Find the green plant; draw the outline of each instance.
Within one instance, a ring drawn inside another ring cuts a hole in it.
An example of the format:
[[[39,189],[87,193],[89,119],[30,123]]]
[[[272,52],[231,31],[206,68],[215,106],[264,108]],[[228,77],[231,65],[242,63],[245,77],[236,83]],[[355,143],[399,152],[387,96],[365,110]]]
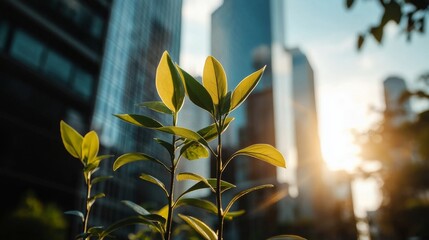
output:
[[[118,157],[113,164],[114,171],[127,164],[143,161],[151,161],[161,166],[168,174],[168,184],[146,173],[140,174],[140,179],[156,185],[163,191],[167,199],[167,205],[155,212],[150,212],[134,202],[126,200],[122,202],[135,211],[138,215],[129,217],[112,224],[99,233],[98,237],[102,239],[123,226],[134,224],[144,224],[154,231],[159,233],[162,239],[168,240],[172,238],[173,217],[177,208],[187,205],[197,207],[214,214],[217,218],[217,229],[213,230],[207,223],[195,217],[182,214],[176,214],[180,218],[205,239],[223,239],[223,229],[225,219],[230,220],[244,213],[244,211],[231,211],[233,204],[246,194],[261,189],[274,186],[267,184],[253,187],[242,191],[237,194],[225,205],[222,201],[222,193],[236,186],[231,183],[222,180],[222,175],[229,163],[238,156],[246,156],[261,160],[278,167],[286,167],[285,160],[280,152],[272,146],[267,144],[255,144],[242,149],[225,158],[223,154],[222,134],[228,127],[234,119],[228,115],[243,103],[259,82],[266,67],[264,67],[244,78],[233,91],[229,91],[225,72],[221,64],[212,56],[207,57],[204,68],[202,84],[172,61],[168,52],[164,52],[159,63],[156,73],[156,88],[161,101],[142,102],[141,106],[171,117],[171,126],[165,126],[158,121],[148,116],[136,114],[115,114],[119,119],[136,126],[166,133],[171,135],[171,140],[153,139],[165,149],[169,157],[168,161],[143,153],[137,152],[126,153]],[[208,112],[214,122],[210,125],[197,131],[177,126],[177,121],[186,96],[190,99],[192,103]],[[191,161],[208,157],[211,153],[216,163],[216,178],[205,178],[195,173],[189,172],[177,173],[177,167],[183,157]],[[199,198],[187,198],[186,194],[200,189],[210,189],[214,194],[216,199],[215,203]],[[73,139],[67,138],[68,142],[77,142],[69,145],[74,146],[71,151],[67,149],[72,155],[80,159],[84,165],[92,162],[77,154],[76,145],[81,146],[81,142],[74,139],[80,139],[63,121],[62,125],[67,126],[67,133],[72,134]],[[177,196],[174,195],[175,182],[185,180],[197,181],[194,185]],[[209,142],[217,139],[216,149],[211,148]],[[95,140],[96,133],[90,133],[91,138]],[[83,234],[88,234],[85,226]]]
[[[89,239],[93,236],[100,236],[102,229],[101,227],[88,227],[90,212],[93,205],[97,199],[105,197],[104,193],[91,194],[92,187],[96,184],[111,178],[113,176],[99,176],[95,178],[92,178],[93,174],[99,169],[99,165],[101,161],[112,156],[110,155],[106,155],[98,156],[99,146],[99,141],[98,136],[95,131],[91,131],[83,137],[73,128],[63,121],[60,121],[60,130],[63,143],[67,151],[75,158],[79,159],[83,166],[83,174],[86,186],[86,203],[85,214],[77,210],[73,210],[65,212],[67,214],[74,215],[80,218],[82,222],[82,233],[77,236],[77,238],[85,239]]]

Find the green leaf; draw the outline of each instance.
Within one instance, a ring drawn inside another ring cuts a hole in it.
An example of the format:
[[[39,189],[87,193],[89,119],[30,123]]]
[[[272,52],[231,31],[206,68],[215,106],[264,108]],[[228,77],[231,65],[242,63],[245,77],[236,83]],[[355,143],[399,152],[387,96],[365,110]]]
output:
[[[136,125],[140,127],[153,128],[158,128],[163,126],[162,124],[155,120],[149,117],[143,115],[131,114],[115,114],[115,116],[126,122]]]
[[[240,198],[245,195],[249,193],[260,189],[273,187],[273,185],[271,184],[265,184],[263,185],[262,185],[254,187],[244,190],[240,192],[232,198],[225,209],[224,214],[227,214],[234,203]]]
[[[197,133],[189,129],[181,127],[171,126],[167,126],[163,127],[157,128],[157,130],[171,134],[175,134],[176,135],[187,139],[192,141],[196,141],[199,142],[205,146],[208,146],[208,144],[202,136],[201,136]]]
[[[179,214],[179,217],[182,219],[206,240],[217,240],[217,237],[214,231],[202,221],[194,217],[190,216],[184,216],[186,215]]]
[[[157,213],[159,215],[165,218],[166,220],[168,217],[169,208],[168,204],[166,205],[160,209]]]
[[[169,194],[165,187],[165,186],[161,181],[154,177],[148,174],[141,174],[139,178],[143,180],[154,184],[160,187],[165,193],[168,198]]]
[[[155,162],[163,166],[168,169],[169,169],[166,165],[159,160],[153,157],[143,153],[126,153],[117,158],[113,165],[113,170],[115,171],[126,164],[138,161],[142,161],[147,160]]]
[[[142,215],[142,216],[151,214],[151,213],[141,206],[131,201],[126,200],[122,200],[121,202],[132,209],[133,210],[140,215]]]
[[[214,123],[204,128],[197,131],[198,134],[200,135],[208,142],[216,138],[217,138],[217,129],[215,124]],[[224,129],[223,127],[222,133],[227,129],[229,125],[229,124],[235,119],[231,117],[227,117],[224,124]]]
[[[158,214],[154,214],[149,212],[144,208],[137,204],[131,201],[125,200],[122,201],[122,203],[129,207],[138,214],[148,220],[158,222],[162,224],[165,224],[166,220],[164,217]]]
[[[105,194],[103,193],[100,193],[96,194],[90,198],[88,200],[88,205],[91,207],[97,199],[102,198],[106,197],[105,196]]]
[[[354,2],[354,0],[346,0],[346,8],[349,9],[351,8]]]
[[[182,147],[180,151],[180,155],[183,155],[186,159],[191,160],[195,160],[209,157],[209,153],[207,149],[199,143],[197,142],[189,142]]]
[[[203,85],[210,95],[214,104],[217,105],[219,104],[221,99],[226,95],[227,91],[227,78],[224,70],[222,66],[219,61],[212,56],[208,56],[205,62],[203,73]]]
[[[64,214],[73,215],[79,217],[82,221],[83,223],[84,221],[84,214],[82,212],[75,210],[71,210],[73,211],[68,211],[64,212]]]
[[[265,240],[308,240],[306,239],[296,235],[276,235],[278,236],[274,236],[267,239]]]
[[[357,49],[359,50],[361,49],[365,39],[365,36],[364,35],[360,35],[358,36]]]
[[[188,96],[191,101],[196,105],[206,110],[210,113],[214,113],[214,108],[213,101],[210,94],[209,93],[200,83],[189,74],[178,66],[177,66],[179,74],[180,74],[185,84],[185,88]]]
[[[175,205],[176,208],[182,206],[192,206],[200,208],[206,210],[211,213],[216,214],[217,214],[217,209],[216,205],[211,202],[207,200],[195,198],[184,198],[178,200]]]
[[[237,86],[234,90],[232,94],[231,101],[230,111],[232,111],[242,104],[250,94],[257,85],[261,78],[263,74],[266,67],[265,65],[264,67],[244,78]]]
[[[244,155],[252,157],[266,162],[279,167],[286,167],[286,163],[284,158],[282,154],[275,148],[272,146],[268,144],[256,144],[249,146],[240,150],[236,152],[229,158],[225,164],[225,166],[235,157],[239,155]]]
[[[63,143],[67,151],[74,157],[80,159],[82,159],[82,147],[83,137],[74,129],[66,123],[65,122],[61,120],[60,125],[60,130]]]
[[[90,233],[81,233],[76,236],[75,237],[76,240],[78,240],[87,239],[87,238],[92,236],[92,234]]]
[[[245,212],[245,210],[238,210],[240,211],[235,211],[226,213],[225,215],[225,219],[230,220],[231,220],[235,217],[237,217],[243,215]]]
[[[382,21],[387,23],[388,21],[392,20],[397,24],[399,24],[401,20],[402,16],[402,12],[400,4],[396,1],[390,1],[389,3],[385,5],[385,9]]]
[[[159,101],[151,101],[149,102],[145,102],[138,105],[138,106],[143,107],[145,107],[154,111],[167,114],[171,114],[173,113],[163,102]]]
[[[179,199],[186,194],[197,190],[204,189],[208,188],[216,190],[216,179],[214,178],[209,178],[211,179],[207,179],[208,185],[203,181],[201,181],[195,184],[189,188],[178,197],[178,199]],[[222,180],[221,183],[222,193],[232,188],[236,187],[236,186],[228,182]]]
[[[93,174],[95,172],[99,170],[99,169],[98,165],[99,166],[98,162],[93,162],[95,163],[91,163],[85,166],[83,169],[84,172],[87,173]]]
[[[185,93],[184,87],[181,79],[178,72],[167,51],[165,51],[162,56],[156,71],[156,87],[158,94],[165,105],[173,112],[177,113],[183,105]]]
[[[99,150],[99,140],[98,136],[95,131],[91,131],[85,135],[83,139],[82,146],[82,160],[86,163],[91,163],[95,161]]]
[[[91,184],[94,184],[99,183],[105,181],[109,179],[111,179],[114,177],[112,176],[101,176],[94,178],[91,182]]]
[[[230,113],[231,101],[232,92],[230,91],[223,97],[222,97],[220,105],[220,115],[222,116]]]
[[[171,157],[174,155],[174,146],[172,144],[158,138],[154,138],[154,140],[166,149],[169,153]]]
[[[103,231],[103,227],[101,226],[93,226],[95,227],[90,227],[88,230],[88,232],[94,235],[100,235]]]
[[[208,186],[213,192],[215,191],[213,187],[210,184],[207,179],[195,173],[190,173],[187,172],[183,173],[179,173],[176,177],[176,178],[178,181],[189,180],[199,181],[202,182]]]
[[[109,226],[103,231],[101,235],[101,239],[105,238],[107,236],[113,232],[117,230],[126,226],[140,224],[142,224],[157,227],[155,223],[147,219],[142,216],[131,216],[133,217],[128,217],[124,219],[118,221],[114,223]]]
[[[378,43],[381,43],[383,35],[383,26],[379,26],[375,27],[372,27],[370,31],[371,33]]]

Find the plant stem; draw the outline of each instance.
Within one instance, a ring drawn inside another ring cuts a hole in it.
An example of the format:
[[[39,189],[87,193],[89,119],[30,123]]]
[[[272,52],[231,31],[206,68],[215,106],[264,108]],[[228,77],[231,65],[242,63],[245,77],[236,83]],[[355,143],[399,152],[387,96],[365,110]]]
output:
[[[86,204],[86,209],[85,218],[83,224],[83,233],[87,233],[88,227],[89,216],[91,208],[90,204],[89,203],[90,196],[91,192],[91,174],[88,174],[88,176],[86,180],[87,182],[87,187]],[[84,239],[88,239],[90,238],[86,238]]]
[[[217,214],[218,216],[218,240],[222,240],[223,238],[223,214],[222,203],[221,188],[222,166],[222,138],[221,140],[222,125],[221,116],[217,125],[218,139],[216,169],[216,200],[218,212]]]
[[[166,229],[165,236],[165,240],[170,240],[171,238],[172,221],[173,217],[174,203],[174,193],[173,195],[174,189],[174,182],[176,166],[175,163],[175,150],[174,152],[173,150],[173,154],[171,157],[171,165],[170,184],[168,200],[168,212]],[[173,126],[177,126],[177,113],[173,113]],[[173,135],[172,140],[172,145],[174,146],[174,150],[176,149],[176,137],[177,136]]]

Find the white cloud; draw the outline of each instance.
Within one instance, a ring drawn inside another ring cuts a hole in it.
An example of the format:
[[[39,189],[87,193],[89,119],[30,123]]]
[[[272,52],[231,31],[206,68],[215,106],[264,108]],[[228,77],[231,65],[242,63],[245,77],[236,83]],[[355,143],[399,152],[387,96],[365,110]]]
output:
[[[222,1],[220,0],[185,0],[183,3],[183,8],[182,15],[185,22],[193,24],[201,24],[206,25],[210,23],[210,16],[211,12],[215,10],[217,7],[221,5]]]

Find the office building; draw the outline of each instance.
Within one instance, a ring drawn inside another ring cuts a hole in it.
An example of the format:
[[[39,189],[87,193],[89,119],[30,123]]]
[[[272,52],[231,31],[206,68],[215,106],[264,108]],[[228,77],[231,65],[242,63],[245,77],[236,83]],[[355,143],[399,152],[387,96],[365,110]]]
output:
[[[65,149],[62,143],[59,128],[60,120],[64,120],[82,133],[89,130],[103,54],[104,40],[110,14],[110,1],[98,0],[89,1],[77,0],[70,1],[60,0],[38,1],[26,0],[1,0],[0,6],[0,123],[3,142],[0,149],[2,156],[0,162],[0,185],[5,196],[2,201],[2,216],[7,216],[8,212],[13,211],[27,191],[31,191],[44,203],[54,203],[63,211],[80,208],[79,191],[82,181],[80,161],[72,158]]]
[[[410,99],[405,97],[408,91],[405,81],[401,78],[397,76],[390,76],[383,81],[384,92],[385,106],[385,110],[387,114],[389,114],[391,124],[396,127],[407,122],[411,122],[415,119],[415,115],[412,110],[411,107]]]
[[[164,114],[157,113],[137,105],[147,101],[160,101],[155,86],[156,69],[164,51],[168,51],[174,62],[178,62],[180,51],[181,15],[182,1],[149,1],[131,0],[129,1],[113,1],[112,6],[111,18],[107,34],[104,57],[102,65],[94,113],[91,127],[97,131],[100,137],[100,142],[106,152],[116,155],[113,159],[99,171],[104,175],[113,175],[115,179],[103,183],[99,186],[107,195],[106,199],[100,200],[93,213],[94,223],[106,225],[127,216],[135,214],[119,202],[123,200],[129,200],[143,205],[149,210],[159,209],[167,203],[162,190],[139,179],[140,174],[149,173],[162,180],[168,175],[164,169],[149,161],[138,162],[127,165],[112,173],[112,164],[114,159],[127,152],[142,152],[159,158],[168,164],[168,155],[165,150],[156,143],[153,138],[161,138],[168,141],[172,137],[126,123],[113,116],[115,114],[126,113],[143,114],[154,118],[166,125],[172,125],[172,117]],[[159,156],[164,152],[165,156]]]
[[[329,199],[333,199],[332,193],[327,190],[327,183],[324,178],[324,163],[321,155],[318,131],[317,112],[313,70],[307,57],[297,48],[286,48],[284,38],[284,1],[280,0],[267,1],[263,0],[246,1],[242,0],[226,0],[212,15],[212,53],[224,66],[231,88],[237,85],[240,80],[263,66],[268,65],[259,84],[243,106],[233,115],[238,119],[230,125],[230,135],[226,136],[226,143],[234,149],[257,143],[269,143],[281,151],[286,158],[288,169],[281,171],[264,163],[251,159],[238,159],[234,163],[232,177],[225,173],[225,177],[239,184],[249,186],[264,183],[272,183],[280,187],[273,190],[263,190],[258,194],[250,195],[240,202],[244,209],[254,208],[260,204],[266,206],[263,213],[255,214],[251,213],[237,220],[242,226],[239,232],[235,231],[235,239],[261,239],[270,235],[296,231],[307,233],[307,237],[317,236],[321,239],[330,239],[333,235],[329,228],[333,222],[326,221],[334,209],[329,203]],[[292,199],[288,194],[299,195]],[[265,221],[271,223],[262,226]],[[283,192],[288,193],[281,198]],[[285,186],[289,189],[280,189]]]

